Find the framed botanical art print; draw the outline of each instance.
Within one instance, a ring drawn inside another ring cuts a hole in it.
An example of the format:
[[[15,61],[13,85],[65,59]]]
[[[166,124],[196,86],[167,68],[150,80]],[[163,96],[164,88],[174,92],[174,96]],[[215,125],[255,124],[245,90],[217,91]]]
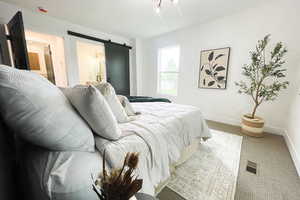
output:
[[[228,70],[230,51],[230,47],[226,47],[226,48],[215,49],[209,50],[205,50],[201,51],[200,58],[200,67],[198,87],[200,88],[213,89],[226,89]]]

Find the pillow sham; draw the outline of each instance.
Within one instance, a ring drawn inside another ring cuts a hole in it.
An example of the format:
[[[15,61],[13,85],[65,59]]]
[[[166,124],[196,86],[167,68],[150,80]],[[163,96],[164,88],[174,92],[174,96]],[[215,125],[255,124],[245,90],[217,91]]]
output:
[[[86,123],[77,113],[62,92],[58,88],[43,77],[33,72],[23,70],[19,70],[8,66],[0,65],[0,106],[1,116],[7,125],[11,127],[21,138],[31,143],[51,150],[66,151],[64,150],[77,151],[94,151],[94,138],[92,132]]]
[[[134,116],[136,115],[136,111],[135,113],[134,109],[126,96],[121,95],[117,95],[119,100],[121,104],[125,110],[126,114],[129,116]]]
[[[105,99],[103,95],[93,86],[77,86],[73,88],[66,88],[62,90],[72,104],[80,114],[87,122],[90,126],[94,132],[96,134],[107,139],[112,140],[117,140],[121,135],[121,130],[118,126],[117,121]]]
[[[130,120],[125,110],[122,106],[117,96],[113,87],[108,83],[101,83],[95,86],[102,94],[105,98],[111,109],[114,115],[119,123],[125,123],[130,121]]]

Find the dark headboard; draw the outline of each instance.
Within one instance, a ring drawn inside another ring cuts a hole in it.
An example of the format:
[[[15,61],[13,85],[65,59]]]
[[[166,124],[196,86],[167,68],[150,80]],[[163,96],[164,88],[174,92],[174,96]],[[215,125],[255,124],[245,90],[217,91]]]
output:
[[[16,189],[15,184],[16,186],[16,176],[13,174],[16,169],[16,151],[14,139],[14,136],[8,128],[4,123],[0,115],[0,199],[7,200],[15,199]],[[5,28],[3,24],[0,24],[0,64],[10,65],[10,59],[7,42],[7,37],[5,32]]]
[[[6,65],[11,66],[11,64],[9,52],[8,47],[7,38],[5,30],[5,26],[4,24],[0,24],[0,64],[2,64]]]
[[[15,135],[8,126],[6,126],[0,115],[0,200],[26,199],[20,189],[25,185],[21,185],[18,177],[20,177],[20,170],[18,161],[17,156],[17,152],[19,148],[19,140],[16,139]],[[14,61],[20,59],[20,49],[23,49],[22,53],[27,56],[26,44],[23,24],[22,13],[18,12],[12,19],[8,24],[8,29],[10,30],[10,34],[9,38],[13,47],[14,45],[16,50],[17,48],[19,54],[17,54],[12,47],[14,57]],[[5,25],[0,24],[0,64],[8,65],[11,66],[11,59],[9,53],[7,41],[8,38],[5,31]],[[24,46],[20,46],[21,43]],[[18,37],[21,35],[22,37]],[[19,40],[23,40],[20,42]],[[18,57],[15,56],[18,55]]]
[[[17,190],[16,183],[16,175],[15,171],[17,170],[16,158],[14,140],[13,134],[11,134],[10,130],[4,125],[2,120],[0,120],[0,199],[6,200],[15,199],[15,195]]]
[[[14,64],[15,67],[19,69],[23,69],[28,70],[30,69],[29,64],[29,60],[28,56],[27,47],[25,36],[22,13],[19,10],[7,24],[7,28],[9,32],[9,37],[11,46],[11,50]]]

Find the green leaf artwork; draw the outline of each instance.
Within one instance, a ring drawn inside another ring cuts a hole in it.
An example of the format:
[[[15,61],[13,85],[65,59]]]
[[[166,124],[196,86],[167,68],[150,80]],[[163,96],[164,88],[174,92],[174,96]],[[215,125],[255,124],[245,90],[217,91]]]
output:
[[[199,81],[199,88],[206,88],[211,89],[209,88],[218,89],[224,89],[226,88],[227,76],[227,71],[229,58],[230,48],[220,48],[222,49],[206,50],[201,52],[201,57]]]

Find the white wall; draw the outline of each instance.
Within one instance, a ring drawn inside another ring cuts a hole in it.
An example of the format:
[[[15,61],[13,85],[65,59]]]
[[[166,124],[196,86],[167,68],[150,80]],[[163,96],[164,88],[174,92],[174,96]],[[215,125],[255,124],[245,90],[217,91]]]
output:
[[[242,65],[250,62],[249,55],[249,51],[255,48],[256,42],[267,34],[272,33],[272,46],[275,42],[282,41],[287,45],[289,51],[286,65],[289,69],[288,78],[291,82],[289,89],[283,92],[277,101],[263,104],[258,111],[258,115],[263,117],[266,121],[266,130],[275,133],[282,134],[286,127],[286,117],[288,113],[288,107],[291,100],[290,97],[295,87],[296,74],[294,73],[300,62],[300,50],[299,46],[300,42],[299,13],[300,6],[298,0],[277,0],[272,4],[263,4],[258,7],[250,9],[203,24],[198,25],[150,39],[143,40],[142,44],[143,52],[141,77],[137,78],[142,80],[142,88],[139,94],[142,95],[159,96],[156,91],[157,85],[157,50],[162,47],[176,44],[180,45],[181,50],[179,82],[179,89],[177,97],[170,97],[174,102],[198,106],[202,110],[205,117],[212,120],[238,125],[240,124],[240,117],[244,114],[251,111],[252,103],[249,97],[238,94],[234,82],[242,79],[241,69]],[[218,48],[231,46],[231,52],[229,68],[227,90],[203,89],[197,88],[201,50]]]
[[[295,80],[295,83],[296,87],[294,88],[293,95],[291,95],[291,100],[288,118],[287,119],[287,130],[285,133],[285,138],[289,149],[297,169],[299,177],[300,175],[300,122],[300,80],[299,78]],[[300,63],[296,66],[299,68],[297,73],[295,70],[295,74],[299,77],[300,77]]]
[[[78,66],[77,60],[76,45],[77,38],[67,35],[67,31],[69,30],[96,37],[103,39],[110,39],[115,42],[124,43],[130,45],[132,44],[130,39],[125,37],[120,36],[106,33],[100,31],[94,30],[74,24],[38,13],[34,13],[28,10],[9,4],[0,1],[0,23],[7,23],[17,11],[22,11],[24,20],[25,29],[37,32],[59,36],[64,38],[66,59],[67,68],[69,85],[74,85],[79,83]],[[135,84],[135,80],[131,80],[132,84]]]
[[[143,65],[142,61],[143,57],[143,53],[142,40],[138,38],[137,38],[133,40],[133,56],[131,56],[131,62],[134,67],[131,68],[134,68],[134,73],[130,73],[134,75],[135,76],[131,78],[135,83],[131,89],[133,91],[135,91],[136,92],[132,94],[134,95],[141,94],[142,92],[142,83],[143,85],[142,76],[142,69]]]

